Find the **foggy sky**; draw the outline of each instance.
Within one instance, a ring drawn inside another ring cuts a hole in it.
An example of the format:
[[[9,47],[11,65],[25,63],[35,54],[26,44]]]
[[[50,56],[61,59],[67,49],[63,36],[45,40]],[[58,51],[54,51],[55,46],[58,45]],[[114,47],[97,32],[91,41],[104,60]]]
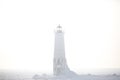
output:
[[[119,29],[120,23],[120,5],[119,7],[120,2],[116,0],[61,0],[46,0],[42,1],[36,0],[7,0],[3,2],[3,8],[0,8],[0,69],[5,70],[28,70],[46,72],[52,72],[52,64],[54,48],[54,30],[60,23],[63,28],[65,32],[65,41],[66,55],[68,64],[72,70],[79,72],[81,70],[101,69],[106,68],[120,68],[120,63],[119,65],[120,59],[120,36]]]

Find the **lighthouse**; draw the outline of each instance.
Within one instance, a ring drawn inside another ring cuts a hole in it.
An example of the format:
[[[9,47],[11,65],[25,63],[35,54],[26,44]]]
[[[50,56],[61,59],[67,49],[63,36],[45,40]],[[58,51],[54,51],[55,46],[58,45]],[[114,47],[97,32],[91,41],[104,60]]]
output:
[[[63,31],[61,26],[60,25],[58,26],[57,27],[55,31],[55,37],[54,52],[53,67],[53,73],[56,77],[57,76],[65,75],[63,76],[68,75],[66,76],[70,75],[68,76],[73,75],[77,75],[75,73],[70,70],[67,64],[65,53],[65,49],[64,38],[64,31]]]

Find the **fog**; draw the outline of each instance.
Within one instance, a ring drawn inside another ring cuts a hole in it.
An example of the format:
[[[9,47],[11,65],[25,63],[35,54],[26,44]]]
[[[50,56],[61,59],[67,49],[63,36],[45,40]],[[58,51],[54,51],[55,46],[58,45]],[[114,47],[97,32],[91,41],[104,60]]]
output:
[[[92,72],[98,71],[102,69],[115,69],[120,68],[120,32],[120,1],[116,0],[59,0],[61,1],[55,0],[20,0],[4,0],[3,5],[0,9],[0,70],[23,71],[31,71],[44,72],[51,73],[52,71],[52,64],[54,48],[54,30],[60,23],[63,28],[65,32],[65,43],[66,55],[68,64],[71,69],[78,73],[83,72],[87,73]]]

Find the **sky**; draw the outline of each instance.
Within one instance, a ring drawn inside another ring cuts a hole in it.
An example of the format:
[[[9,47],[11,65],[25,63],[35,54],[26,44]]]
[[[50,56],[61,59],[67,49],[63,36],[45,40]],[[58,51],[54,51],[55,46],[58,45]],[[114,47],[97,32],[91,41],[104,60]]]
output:
[[[56,27],[60,24],[63,28],[65,33],[65,42],[66,56],[68,64],[71,70],[78,72],[93,71],[93,69],[99,70],[101,69],[116,68],[120,68],[120,63],[119,65],[120,59],[120,44],[119,40],[120,40],[119,34],[120,36],[119,30],[120,22],[119,24],[120,18],[119,14],[120,12],[120,8],[119,4],[120,2],[117,0],[5,0],[1,0],[0,3],[0,59],[0,70],[15,70],[31,71],[48,72],[52,72],[53,66],[54,43],[54,31]]]

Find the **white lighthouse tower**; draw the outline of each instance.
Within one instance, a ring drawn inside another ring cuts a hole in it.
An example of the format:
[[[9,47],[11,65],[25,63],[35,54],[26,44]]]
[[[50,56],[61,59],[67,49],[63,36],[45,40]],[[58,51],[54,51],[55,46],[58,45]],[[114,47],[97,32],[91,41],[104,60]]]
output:
[[[60,25],[56,27],[58,28],[55,30],[55,40],[54,53],[53,66],[53,72],[55,76],[66,75],[73,73],[72,74],[74,73],[71,71],[70,70],[68,67],[65,55],[65,51],[64,40],[64,33],[61,26]]]
[[[64,33],[61,26],[59,25],[55,31],[55,41],[54,54],[53,67],[53,71],[54,75],[58,76],[59,75],[65,74],[67,70],[68,72],[69,68],[68,68],[65,56],[65,52],[64,39]]]

